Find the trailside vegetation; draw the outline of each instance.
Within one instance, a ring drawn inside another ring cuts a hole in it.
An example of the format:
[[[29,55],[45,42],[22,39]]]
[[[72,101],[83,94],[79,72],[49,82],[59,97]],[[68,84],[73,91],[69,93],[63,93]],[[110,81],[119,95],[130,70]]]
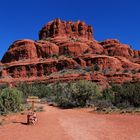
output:
[[[6,114],[10,112],[16,112],[21,111],[22,97],[22,92],[18,90],[15,88],[5,88],[5,90],[4,88],[0,94],[0,114]]]
[[[97,111],[98,110],[100,111],[108,109],[108,108],[112,110],[115,109],[140,108],[140,83],[125,83],[122,85],[113,85],[101,91],[98,85],[95,83],[91,81],[82,80],[80,81],[73,81],[66,83],[62,83],[58,81],[58,82],[50,84],[44,83],[35,83],[31,84],[23,83],[18,84],[17,86],[13,88],[9,88],[5,87],[0,90],[0,114],[5,114],[11,112],[17,112],[21,110],[21,105],[26,102],[25,101],[28,96],[37,96],[42,99],[41,100],[46,102],[52,105],[59,106],[57,107],[68,109],[66,108],[83,107],[90,107],[88,106],[95,107]]]

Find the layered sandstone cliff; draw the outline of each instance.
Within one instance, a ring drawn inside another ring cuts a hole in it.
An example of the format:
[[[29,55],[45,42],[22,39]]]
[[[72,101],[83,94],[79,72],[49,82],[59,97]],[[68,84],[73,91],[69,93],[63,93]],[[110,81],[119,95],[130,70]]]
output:
[[[112,83],[135,82],[140,80],[140,51],[133,50],[130,46],[122,43],[115,39],[108,39],[104,41],[100,42],[96,41],[93,36],[93,28],[85,23],[80,21],[74,22],[70,21],[66,22],[59,19],[55,19],[47,24],[40,30],[39,35],[39,41],[27,40],[28,39],[15,41],[9,48],[2,58],[0,65],[0,83],[16,83],[24,81],[29,82],[39,81],[48,82],[63,81],[76,80],[80,80],[84,79],[91,80],[98,83],[103,86],[110,85],[108,84]]]

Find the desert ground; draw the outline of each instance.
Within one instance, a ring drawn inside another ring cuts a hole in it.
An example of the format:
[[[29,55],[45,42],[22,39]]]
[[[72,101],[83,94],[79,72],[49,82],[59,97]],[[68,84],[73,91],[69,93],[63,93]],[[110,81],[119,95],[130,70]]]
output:
[[[21,114],[8,116],[6,119],[9,123],[0,126],[0,140],[140,140],[140,115],[122,114],[100,114],[94,113],[93,114],[92,109],[70,109],[64,110],[56,108],[51,106],[45,105],[43,105],[45,110],[44,112],[38,112],[37,114],[39,119],[37,124],[35,125],[26,125],[26,113],[22,115]]]

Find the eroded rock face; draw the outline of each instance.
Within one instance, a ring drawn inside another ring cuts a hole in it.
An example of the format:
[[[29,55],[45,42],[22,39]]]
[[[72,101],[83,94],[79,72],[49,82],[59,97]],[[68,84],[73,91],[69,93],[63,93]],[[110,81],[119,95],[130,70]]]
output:
[[[30,40],[21,40],[14,42],[9,48],[8,50],[3,57],[1,61],[3,63],[9,63],[13,61],[17,61],[25,59],[33,59],[37,57],[35,44],[34,41]]]
[[[54,82],[58,80],[63,82],[81,80],[90,80],[95,82],[99,84],[104,87],[109,85],[111,83],[116,83],[121,84],[121,83],[130,81],[134,82],[140,80],[140,51],[133,50],[130,46],[122,43],[115,39],[108,39],[104,41],[100,42],[96,41],[93,37],[93,31],[92,27],[87,25],[83,22],[79,21],[75,22],[70,21],[68,22],[62,21],[59,19],[55,19],[44,26],[41,30],[39,34],[40,40],[36,41],[26,39],[24,40],[19,40],[13,43],[3,57],[0,64],[0,83],[10,83],[14,84],[20,81],[27,82],[41,81],[45,81],[49,83]]]
[[[38,41],[40,42],[35,42],[36,51],[37,55],[37,58],[46,58],[50,57],[54,55],[59,55],[59,46],[56,45],[56,44],[46,41]]]
[[[104,52],[103,47],[99,44],[97,42],[93,41],[82,42],[82,40],[76,41],[67,40],[66,42],[63,42],[63,37],[61,41],[59,39],[59,43],[53,40],[54,41],[48,41],[40,40],[42,41],[24,40],[19,40],[15,42],[10,46],[8,50],[3,57],[1,61],[3,63],[10,63],[16,61],[23,61],[29,59],[29,60],[34,59],[42,59],[40,58],[46,59],[50,57],[57,56],[65,55],[70,56],[76,57],[87,53],[94,54],[99,53],[99,54]]]
[[[59,19],[55,19],[55,20],[50,22],[43,27],[39,33],[39,38],[41,39],[45,39],[50,37],[61,36],[74,37],[80,37],[92,40],[93,38],[93,28],[90,26],[85,24],[85,22],[77,21],[78,22],[67,21],[69,22],[63,21],[62,21]]]
[[[128,58],[130,58],[134,56],[134,52],[130,47],[129,45],[123,44],[118,41],[118,40],[113,39],[110,39],[106,40],[102,42],[99,43],[103,46],[105,54],[111,56],[122,56]]]
[[[58,55],[59,53],[59,48],[56,44],[46,41],[40,41],[36,42],[38,41],[28,40],[20,40],[15,42],[9,47],[9,49],[8,50],[3,57],[1,61],[3,63],[8,63],[16,61],[23,61],[29,59],[29,60],[33,59],[42,58],[47,58],[54,55]]]
[[[134,53],[134,58],[140,57],[140,51],[139,50],[135,50],[133,51]]]

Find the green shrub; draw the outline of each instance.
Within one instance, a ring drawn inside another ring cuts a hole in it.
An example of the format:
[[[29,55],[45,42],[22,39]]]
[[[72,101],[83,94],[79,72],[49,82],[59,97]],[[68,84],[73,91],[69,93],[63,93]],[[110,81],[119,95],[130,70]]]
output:
[[[93,71],[93,68],[92,67],[87,67],[83,69],[87,72],[89,72]]]
[[[137,58],[137,55],[134,54],[133,58]]]
[[[99,96],[100,93],[99,90],[98,86],[94,83],[90,81],[86,81],[82,80],[83,81],[74,82],[76,83],[72,82],[66,84],[62,83],[58,83],[51,86],[53,87],[52,92],[54,96],[54,102],[56,102],[59,107],[64,108],[81,107],[87,106],[88,105],[93,101],[95,97]]]
[[[103,90],[102,94],[102,98],[109,102],[113,103],[115,99],[114,92],[112,88],[105,88],[107,89]]]
[[[5,88],[5,90],[4,88],[0,94],[0,114],[2,114],[10,112],[17,112],[21,110],[22,96],[22,92],[18,90],[15,88]]]
[[[99,71],[100,69],[100,68],[97,63],[96,65],[95,63],[94,68],[95,71]]]
[[[138,72],[134,69],[132,70],[131,71],[132,74],[136,74]]]
[[[128,69],[124,69],[123,73],[128,73],[129,72]]]
[[[94,83],[90,81],[82,80],[83,81],[79,81],[76,83],[75,84],[77,90],[75,90],[74,99],[78,100],[77,101],[77,106],[86,106],[87,103],[93,101],[95,97],[96,98],[100,94],[98,86]]]
[[[96,101],[95,99],[94,106],[96,106],[98,110],[103,110],[105,108],[109,108],[115,106],[113,105],[114,99],[114,93],[112,89],[111,88],[107,88],[103,90],[101,96],[98,98],[97,99]]]
[[[97,108],[97,110],[102,110],[106,108],[114,108],[113,104],[108,100],[104,99],[98,99],[98,101],[97,99],[95,103],[94,101],[94,106],[98,107]]]
[[[99,87],[94,83],[90,81],[85,80],[81,80],[81,81],[74,82],[74,81],[67,83],[60,83],[59,81],[55,83],[51,84],[48,85],[39,83],[29,84],[23,83],[25,84],[20,84],[17,86],[18,90],[22,91],[24,99],[28,98],[27,97],[32,95],[37,96],[40,98],[44,98],[47,102],[54,104],[62,108],[84,107],[90,105],[94,105],[100,108],[113,107],[121,108],[134,107],[140,107],[140,83],[126,83],[122,85],[112,85],[112,87],[104,89],[101,94],[99,91]],[[3,103],[0,99],[0,104],[1,108],[4,108]]]
[[[51,92],[51,91],[50,87],[45,84],[38,83],[30,84],[24,83],[20,83],[22,84],[17,85],[17,88],[21,91],[23,92],[23,98],[25,99],[29,96],[39,96],[37,97],[42,98],[50,96]]]
[[[114,85],[110,88],[106,88],[108,89],[103,90],[102,95],[102,99],[105,100],[115,106],[119,108],[137,107],[140,107],[140,83],[125,83],[122,85]]]
[[[136,107],[140,107],[140,83],[126,83],[116,89],[115,98],[115,104],[122,103],[128,104],[128,105]]]
[[[107,69],[103,69],[102,71],[104,75],[105,75],[109,74],[110,70],[111,69],[105,68]]]
[[[0,84],[0,92],[4,89],[8,87],[8,84],[6,83],[4,84]]]

